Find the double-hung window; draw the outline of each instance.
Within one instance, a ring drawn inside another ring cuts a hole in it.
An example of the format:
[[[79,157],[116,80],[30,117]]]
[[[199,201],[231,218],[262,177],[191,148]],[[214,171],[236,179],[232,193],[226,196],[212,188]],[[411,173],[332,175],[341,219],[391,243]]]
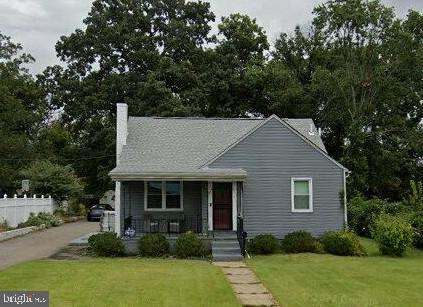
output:
[[[312,178],[291,178],[291,206],[292,212],[313,212],[313,199],[312,182]]]
[[[146,181],[145,184],[145,196],[144,194],[145,210],[148,211],[179,211],[183,209],[183,183],[180,181]]]

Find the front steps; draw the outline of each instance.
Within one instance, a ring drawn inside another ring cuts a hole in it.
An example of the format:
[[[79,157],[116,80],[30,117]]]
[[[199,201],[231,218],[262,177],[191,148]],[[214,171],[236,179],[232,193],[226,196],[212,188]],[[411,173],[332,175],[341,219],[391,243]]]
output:
[[[212,255],[214,261],[239,261],[243,260],[243,256],[242,256],[237,236],[235,232],[214,232],[214,238],[212,242]]]

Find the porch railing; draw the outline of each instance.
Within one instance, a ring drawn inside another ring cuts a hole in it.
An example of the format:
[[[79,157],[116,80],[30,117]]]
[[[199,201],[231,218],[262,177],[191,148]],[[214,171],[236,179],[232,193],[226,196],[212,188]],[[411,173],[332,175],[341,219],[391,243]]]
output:
[[[190,231],[196,233],[202,233],[201,224],[201,215],[191,216],[187,216],[185,215],[180,217],[170,217],[162,218],[164,217],[157,218],[151,217],[139,218],[135,218],[129,217],[125,218],[124,229],[132,228],[136,234],[149,233],[154,233],[177,234],[182,233]]]
[[[246,244],[247,232],[244,231],[244,221],[243,217],[239,216],[237,218],[237,236],[239,243],[241,251],[242,256],[245,257],[246,255]]]

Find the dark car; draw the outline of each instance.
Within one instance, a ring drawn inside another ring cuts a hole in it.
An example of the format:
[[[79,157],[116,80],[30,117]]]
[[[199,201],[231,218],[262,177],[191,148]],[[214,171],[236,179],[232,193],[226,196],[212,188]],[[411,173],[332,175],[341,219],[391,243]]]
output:
[[[88,221],[99,220],[103,214],[103,213],[105,210],[110,211],[114,211],[114,208],[109,205],[99,204],[100,205],[95,205],[89,208],[91,209],[88,210],[87,219]]]

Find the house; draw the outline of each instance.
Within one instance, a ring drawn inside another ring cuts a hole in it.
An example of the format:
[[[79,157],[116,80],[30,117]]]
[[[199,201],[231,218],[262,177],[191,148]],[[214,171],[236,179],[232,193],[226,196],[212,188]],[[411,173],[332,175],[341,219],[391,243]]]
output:
[[[189,230],[207,236],[216,236],[237,231],[240,216],[243,221],[243,229],[250,239],[259,234],[270,233],[280,238],[295,230],[307,230],[318,236],[329,230],[339,230],[346,224],[345,189],[346,168],[329,156],[312,119],[280,119],[275,114],[266,119],[176,118],[150,117],[128,117],[127,104],[117,104],[117,166],[109,173],[116,183],[115,202],[117,232],[122,235],[129,226],[139,235],[151,232],[175,234]]]

